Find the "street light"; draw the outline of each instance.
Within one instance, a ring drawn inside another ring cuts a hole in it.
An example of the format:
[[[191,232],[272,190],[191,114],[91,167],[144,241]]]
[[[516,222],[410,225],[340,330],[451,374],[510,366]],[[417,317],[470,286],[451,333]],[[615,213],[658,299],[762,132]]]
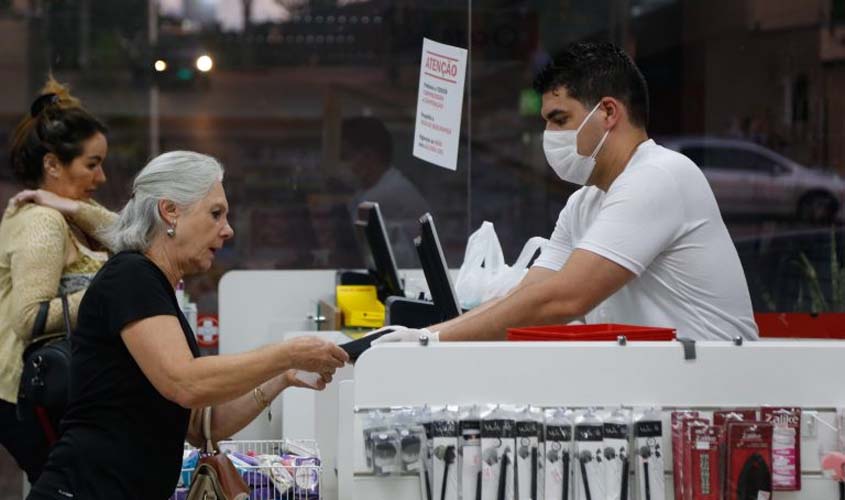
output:
[[[166,71],[167,67],[167,63],[163,60],[160,59],[155,61],[154,65],[154,69],[158,72],[162,72]]]

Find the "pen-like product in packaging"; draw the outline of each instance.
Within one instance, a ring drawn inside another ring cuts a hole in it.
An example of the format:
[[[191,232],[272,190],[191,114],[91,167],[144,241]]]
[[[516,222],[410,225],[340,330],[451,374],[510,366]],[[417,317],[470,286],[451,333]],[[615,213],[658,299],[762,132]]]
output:
[[[673,477],[673,483],[675,496],[678,500],[683,498],[683,476],[684,472],[683,463],[682,438],[682,425],[685,420],[699,417],[699,411],[683,410],[671,412],[670,422],[671,426]]]
[[[472,407],[462,411],[459,426],[460,439],[459,444],[459,462],[461,499],[474,500],[480,497],[481,489],[481,432],[480,411],[478,407]]]
[[[517,444],[515,466],[515,476],[517,488],[517,497],[521,500],[537,500],[539,488],[538,483],[539,455],[539,442],[541,423],[534,420],[518,420],[516,424],[516,438]]]
[[[756,409],[748,408],[741,409],[719,410],[713,412],[713,425],[722,429],[722,438],[720,442],[720,454],[721,458],[720,462],[722,467],[721,476],[723,479],[723,497],[727,497],[728,475],[728,458],[728,448],[727,443],[728,437],[727,424],[731,422],[753,422],[757,421],[757,413]]]
[[[482,500],[511,500],[515,499],[514,490],[514,468],[516,448],[514,416],[512,412],[496,407],[483,415],[481,421],[482,485]]]
[[[660,411],[656,409],[650,409],[636,416],[634,424],[634,445],[633,449],[636,456],[636,464],[635,475],[637,479],[638,500],[661,500],[665,499],[663,431],[662,420]]]
[[[432,422],[433,448],[432,454],[433,472],[432,480],[434,500],[458,500],[458,492],[457,452],[458,444],[458,424],[454,414],[446,412],[434,416]]]
[[[546,413],[546,419],[544,433],[545,454],[544,477],[544,497],[548,500],[571,500],[572,454],[573,422],[563,409],[548,409]]]
[[[605,461],[605,481],[606,499],[611,500],[628,500],[629,494],[630,456],[630,412],[620,409],[613,412],[609,418],[604,422],[603,431],[603,453]]]
[[[574,432],[575,442],[575,460],[577,464],[575,471],[575,499],[580,500],[598,500],[606,498],[605,491],[606,461],[603,454],[603,421],[590,410],[583,414],[576,417]]]
[[[783,408],[763,407],[761,411],[761,421],[774,424],[772,445],[773,463],[773,490],[778,491],[801,491],[801,476],[800,433],[801,409],[796,407]]]
[[[770,500],[772,491],[772,441],[773,425],[759,422],[728,422],[727,427],[728,453],[727,458],[727,467],[728,471],[726,500],[744,500],[748,499],[763,500]]]

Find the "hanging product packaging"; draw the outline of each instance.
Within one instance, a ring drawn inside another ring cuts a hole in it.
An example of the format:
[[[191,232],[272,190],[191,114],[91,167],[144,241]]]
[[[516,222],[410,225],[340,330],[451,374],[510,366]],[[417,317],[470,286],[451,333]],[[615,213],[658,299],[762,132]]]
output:
[[[570,500],[571,496],[573,422],[570,414],[561,409],[548,409],[545,414],[544,443],[545,447],[544,482],[544,492],[546,500]]]
[[[458,464],[461,499],[473,500],[477,499],[481,489],[481,432],[480,409],[477,405],[461,409],[459,424],[459,443]]]
[[[606,499],[611,500],[627,500],[629,495],[631,419],[630,411],[622,409],[617,409],[605,420],[603,428],[603,453],[605,460],[605,481]]]
[[[482,413],[481,428],[482,472],[482,500],[514,500],[514,466],[516,445],[515,434],[515,415],[512,408],[495,406],[489,407]]]
[[[692,500],[693,496],[692,489],[692,484],[696,475],[696,471],[692,468],[692,455],[691,450],[693,446],[693,433],[697,430],[708,427],[710,427],[710,421],[704,418],[692,418],[681,421],[682,434],[681,441],[682,484],[682,490],[680,496],[677,492],[674,498],[680,498],[684,500]]]
[[[457,413],[455,408],[448,407],[442,411],[431,414],[432,452],[432,491],[434,500],[458,500],[458,493],[457,451],[458,447],[458,428]]]
[[[699,411],[683,410],[671,412],[670,422],[671,426],[672,454],[673,476],[673,482],[675,497],[677,499],[683,499],[683,472],[682,429],[682,424],[684,420],[700,417]]]
[[[363,424],[364,446],[366,457],[367,465],[376,476],[383,476],[401,473],[401,464],[399,455],[400,449],[400,438],[395,428],[394,415],[389,412],[374,411],[365,414]]]
[[[728,444],[727,465],[728,474],[727,479],[727,491],[726,500],[744,500],[748,499],[767,500],[771,499],[772,485],[772,445],[773,425],[759,422],[728,422],[727,427],[727,440]]]
[[[421,499],[431,500],[430,489],[427,473],[429,465],[426,460],[428,456],[427,445],[428,438],[422,421],[430,421],[430,415],[427,407],[414,408],[400,417],[399,421],[401,425],[397,427],[400,438],[400,454],[403,472],[410,473],[417,473],[419,477]]]
[[[690,466],[688,472],[690,479],[686,485],[690,500],[721,500],[723,491],[721,471],[722,472],[720,444],[723,439],[723,432],[721,428],[706,426],[690,426],[689,446],[685,453],[690,459]]]
[[[538,409],[526,408],[519,415],[516,422],[516,440],[517,446],[516,450],[515,473],[517,498],[521,500],[535,500],[539,499],[540,464],[540,441],[542,426],[542,414]]]
[[[734,409],[713,411],[713,425],[722,429],[722,439],[720,443],[720,460],[722,468],[721,473],[723,488],[723,497],[727,497],[727,479],[728,475],[727,462],[728,449],[727,444],[728,435],[727,428],[727,424],[733,422],[757,422],[757,413],[756,409],[748,408],[743,409]]]
[[[575,474],[575,500],[596,500],[605,498],[605,468],[606,462],[603,456],[603,422],[593,410],[588,410],[576,416],[574,430],[576,467]]]
[[[638,500],[663,500],[665,496],[663,426],[661,413],[659,409],[652,408],[641,412],[635,412],[634,421],[634,451],[637,457],[636,462],[635,475],[637,481]]]
[[[801,487],[800,423],[801,419],[801,409],[796,407],[781,408],[763,407],[761,411],[761,421],[774,425],[772,446],[773,462],[773,490],[778,491],[799,491]]]

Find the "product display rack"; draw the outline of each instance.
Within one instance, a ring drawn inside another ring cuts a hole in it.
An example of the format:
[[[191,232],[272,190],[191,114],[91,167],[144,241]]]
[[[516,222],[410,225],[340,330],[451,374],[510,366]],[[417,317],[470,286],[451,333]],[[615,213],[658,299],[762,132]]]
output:
[[[797,406],[804,410],[801,429],[802,463],[802,491],[775,493],[774,498],[786,500],[837,499],[837,483],[823,477],[819,468],[819,449],[833,449],[835,440],[834,415],[836,407],[845,406],[845,387],[841,380],[841,361],[845,356],[845,341],[781,341],[773,342],[746,342],[743,346],[728,342],[701,342],[695,346],[696,359],[686,360],[683,347],[677,342],[636,343],[518,343],[514,342],[442,343],[424,347],[411,344],[377,346],[363,355],[356,365],[354,381],[340,382],[340,407],[338,473],[340,499],[420,498],[417,477],[373,477],[363,465],[360,411],[401,406],[488,404],[492,403],[527,404],[543,407],[662,407],[665,425],[668,430],[668,413],[674,409],[697,409],[705,411],[727,408],[774,406]],[[667,499],[672,499],[671,481],[667,481]],[[671,459],[666,459],[666,473],[671,473]],[[663,434],[668,445],[669,431]]]

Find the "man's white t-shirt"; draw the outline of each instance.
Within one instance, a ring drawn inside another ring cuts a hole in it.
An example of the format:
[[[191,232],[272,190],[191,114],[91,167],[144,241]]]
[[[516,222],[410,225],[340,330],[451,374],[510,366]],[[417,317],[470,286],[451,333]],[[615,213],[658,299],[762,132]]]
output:
[[[554,270],[561,269],[575,248],[587,250],[610,260],[631,271],[636,277],[590,312],[586,318],[588,323],[617,323],[676,328],[678,336],[701,340],[725,340],[740,336],[746,339],[758,339],[758,334],[746,280],[737,252],[724,223],[710,185],[698,167],[688,158],[648,140],[639,146],[625,169],[605,192],[594,186],[583,187],[572,195],[561,212],[549,243],[534,265]]]

